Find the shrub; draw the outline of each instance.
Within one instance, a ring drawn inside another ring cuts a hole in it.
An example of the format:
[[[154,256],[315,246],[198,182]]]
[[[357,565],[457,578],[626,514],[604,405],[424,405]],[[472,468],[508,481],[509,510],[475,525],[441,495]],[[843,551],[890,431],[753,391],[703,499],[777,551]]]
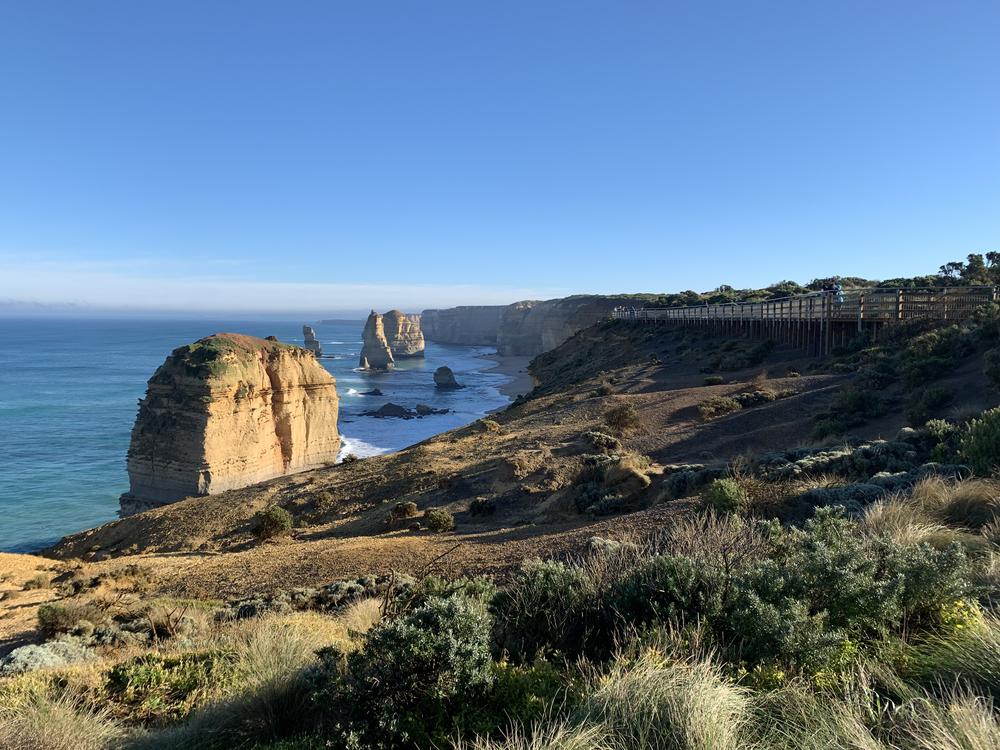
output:
[[[599,397],[612,395],[613,389],[607,383],[603,383],[596,388],[594,394]]]
[[[924,389],[924,390],[912,396],[906,412],[907,418],[912,425],[919,426],[924,424],[941,409],[952,401],[953,395],[949,390],[938,387]]]
[[[594,449],[603,453],[619,453],[622,449],[622,443],[618,438],[595,430],[592,430],[585,433],[584,437]]]
[[[485,516],[494,514],[496,511],[496,503],[492,498],[482,497],[477,497],[470,504],[469,511],[472,516]]]
[[[945,440],[955,433],[958,427],[943,419],[930,419],[925,424],[925,428],[932,437],[939,441]]]
[[[455,526],[454,516],[448,511],[442,508],[430,508],[424,512],[424,522],[429,530],[435,532],[444,532],[453,530]]]
[[[646,561],[631,571],[612,588],[610,607],[627,624],[640,625],[657,621],[685,622],[703,618],[711,619],[717,616],[721,608],[721,588],[710,570],[687,557],[659,555]]]
[[[964,357],[971,353],[974,343],[966,331],[958,326],[951,326],[946,328],[937,328],[910,338],[907,342],[901,356],[903,373],[908,384],[912,387],[918,386],[944,375]]]
[[[46,589],[51,587],[51,580],[47,573],[39,573],[24,583],[23,590],[27,590]]]
[[[747,494],[740,484],[734,478],[723,478],[714,480],[703,492],[701,496],[704,505],[722,513],[736,512],[742,510],[747,506],[748,500]]]
[[[725,378],[720,375],[710,375],[705,377],[703,382],[705,386],[721,385],[725,383]]]
[[[195,705],[217,695],[220,687],[230,676],[232,664],[231,657],[217,651],[208,651],[175,655],[145,654],[128,660],[112,667],[105,675],[105,692],[111,702],[126,707],[132,720],[148,723],[159,723],[186,717]]]
[[[322,680],[326,683],[319,697],[330,714],[331,733],[341,744],[376,749],[443,746],[455,730],[463,704],[478,705],[494,681],[494,667],[490,652],[490,619],[481,607],[460,596],[433,598],[402,617],[375,625],[366,636],[364,647],[343,657],[338,651],[325,650]]]
[[[50,638],[58,634],[70,632],[80,623],[85,621],[95,625],[102,622],[107,616],[105,611],[94,604],[69,601],[45,603],[37,609],[37,618],[39,630],[45,637]]]
[[[293,526],[293,518],[289,512],[276,504],[254,514],[253,519],[254,524],[253,529],[254,536],[263,541],[288,534]]]
[[[313,495],[312,500],[312,504],[316,515],[321,516],[333,510],[336,504],[336,498],[332,492],[324,490]]]
[[[737,578],[733,606],[725,614],[724,627],[738,642],[738,653],[750,663],[767,663],[776,660],[810,674],[843,672],[853,661],[858,644],[885,636],[906,620],[911,628],[932,621],[941,608],[968,595],[970,587],[968,562],[959,544],[937,551],[928,544],[900,545],[887,538],[871,544],[858,534],[855,524],[844,517],[842,508],[820,508],[802,529],[792,529],[779,535],[776,554]]]
[[[482,430],[482,431],[492,433],[499,433],[501,428],[499,423],[497,421],[490,419],[484,418],[479,420],[479,424]]]
[[[699,404],[697,408],[699,415],[703,420],[708,420],[740,410],[742,407],[739,401],[732,397],[726,396],[713,396]]]
[[[586,572],[557,561],[532,560],[525,562],[509,584],[497,594],[489,608],[494,617],[496,646],[500,654],[507,654],[516,663],[529,663],[539,656],[558,652],[573,658],[583,654],[590,636],[595,632],[598,603],[598,594],[596,584]]]
[[[865,419],[875,418],[885,413],[885,406],[878,394],[870,390],[851,385],[842,389],[832,398],[831,407],[834,414],[850,415]]]
[[[977,474],[987,475],[993,472],[1000,464],[1000,406],[984,412],[978,419],[971,420],[959,440],[959,454]]]
[[[411,501],[397,503],[390,512],[390,520],[402,520],[416,517],[419,513],[418,508],[416,503]]]
[[[347,464],[355,462],[361,460],[358,456],[352,453],[348,453],[341,459],[341,463]]]
[[[994,348],[984,353],[984,373],[995,387],[1000,387],[1000,348]]]
[[[84,639],[72,636],[47,641],[41,644],[30,644],[13,649],[10,653],[0,659],[0,677],[15,675],[42,669],[51,669],[98,658],[96,652],[85,645]],[[0,703],[4,702],[0,695]]]
[[[623,402],[609,408],[604,415],[604,421],[607,426],[619,434],[624,434],[641,427],[641,419],[638,410],[635,405],[630,402]]]

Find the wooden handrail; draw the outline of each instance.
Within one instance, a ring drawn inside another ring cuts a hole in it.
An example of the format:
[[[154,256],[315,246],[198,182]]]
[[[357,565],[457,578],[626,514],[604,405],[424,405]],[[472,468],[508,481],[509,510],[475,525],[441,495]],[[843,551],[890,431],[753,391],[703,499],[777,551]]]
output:
[[[735,320],[740,321],[797,321],[828,320],[834,322],[871,322],[892,323],[921,319],[954,320],[965,318],[983,305],[997,301],[1000,296],[1000,288],[983,286],[898,288],[880,288],[874,287],[817,292],[783,297],[764,301],[740,302],[656,308],[617,308],[610,317],[616,319],[656,321],[663,320],[701,321]]]

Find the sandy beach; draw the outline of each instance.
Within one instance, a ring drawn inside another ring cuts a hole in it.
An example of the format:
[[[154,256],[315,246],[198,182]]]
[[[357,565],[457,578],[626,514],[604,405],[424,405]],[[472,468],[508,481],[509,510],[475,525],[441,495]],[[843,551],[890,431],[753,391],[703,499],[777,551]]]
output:
[[[529,393],[533,387],[532,380],[526,369],[532,358],[528,357],[504,356],[493,354],[481,356],[482,359],[495,362],[496,366],[491,371],[504,374],[512,378],[511,381],[499,387],[500,392],[513,400],[519,395]]]

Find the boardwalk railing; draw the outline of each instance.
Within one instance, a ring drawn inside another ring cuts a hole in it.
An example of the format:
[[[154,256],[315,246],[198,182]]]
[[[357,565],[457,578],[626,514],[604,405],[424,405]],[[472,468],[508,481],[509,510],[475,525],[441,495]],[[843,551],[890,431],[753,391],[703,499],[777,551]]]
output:
[[[919,320],[955,321],[963,319],[985,304],[998,301],[998,287],[966,286],[931,288],[868,288],[818,292],[764,301],[665,308],[619,308],[612,312],[612,318],[647,323],[666,323],[711,328],[723,333],[741,334],[756,338],[771,338],[819,353],[828,353],[832,347],[844,344],[856,335],[869,332],[876,337],[881,327]]]

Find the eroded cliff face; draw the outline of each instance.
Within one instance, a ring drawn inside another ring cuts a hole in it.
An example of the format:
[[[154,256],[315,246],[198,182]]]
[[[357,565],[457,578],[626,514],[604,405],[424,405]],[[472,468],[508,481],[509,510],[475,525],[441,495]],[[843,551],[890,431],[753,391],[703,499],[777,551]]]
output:
[[[382,316],[372,310],[366,322],[362,336],[363,344],[359,362],[359,366],[365,369],[385,370],[394,367],[394,357],[386,338],[383,320]]]
[[[387,312],[382,316],[385,337],[393,357],[397,359],[403,358],[424,356],[425,342],[421,327],[421,315],[407,315],[396,309]]]
[[[422,327],[426,338],[436,342],[465,345],[496,345],[499,354],[507,356],[535,356],[558,346],[577,332],[606,318],[617,305],[642,305],[642,300],[624,295],[617,296],[580,295],[544,301],[521,301],[505,306],[470,306],[436,310],[425,310],[422,314]]]
[[[453,308],[424,310],[421,314],[421,328],[426,339],[440,343],[470,346],[495,346],[500,325],[500,318],[506,306],[496,305],[494,306],[462,306]]]
[[[506,307],[500,321],[497,345],[499,354],[509,356],[535,356],[558,346],[579,331],[607,318],[616,306],[642,303],[630,298],[589,295],[579,295],[570,297],[539,302],[519,302]]]
[[[127,461],[131,489],[120,498],[123,516],[191,496],[213,494],[336,462],[340,441],[337,429],[338,401],[334,379],[309,351],[289,345],[239,334],[222,333],[174,350],[148,382],[146,397],[140,401]]]

